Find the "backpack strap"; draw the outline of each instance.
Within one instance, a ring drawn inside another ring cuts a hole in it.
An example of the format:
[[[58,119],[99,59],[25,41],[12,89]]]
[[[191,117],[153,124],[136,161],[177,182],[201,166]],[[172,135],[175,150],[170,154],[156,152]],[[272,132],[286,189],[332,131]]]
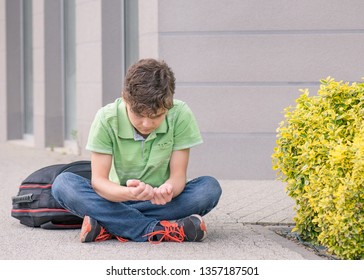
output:
[[[82,224],[57,224],[52,221],[51,221],[44,223],[39,226],[43,229],[77,229],[81,228]]]

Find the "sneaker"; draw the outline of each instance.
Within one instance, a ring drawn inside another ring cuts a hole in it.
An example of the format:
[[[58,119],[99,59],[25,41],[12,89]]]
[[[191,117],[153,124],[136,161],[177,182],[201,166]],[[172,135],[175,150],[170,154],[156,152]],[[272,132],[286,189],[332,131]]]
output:
[[[179,220],[174,222],[166,221],[160,221],[158,225],[155,227],[154,231],[146,235],[148,237],[148,241],[152,243],[159,243],[163,241],[171,241],[178,242],[189,241],[198,242],[203,240],[206,238],[207,234],[206,226],[201,216],[195,214]]]
[[[183,229],[185,234],[185,239],[186,241],[197,242],[203,241],[207,236],[207,232],[206,225],[204,221],[200,215],[195,214],[176,221],[179,226],[184,228]]]
[[[105,230],[105,228],[99,225],[99,223],[94,219],[88,216],[85,216],[83,220],[83,224],[82,225],[80,239],[82,243],[86,242],[103,241],[111,239],[113,236]]]

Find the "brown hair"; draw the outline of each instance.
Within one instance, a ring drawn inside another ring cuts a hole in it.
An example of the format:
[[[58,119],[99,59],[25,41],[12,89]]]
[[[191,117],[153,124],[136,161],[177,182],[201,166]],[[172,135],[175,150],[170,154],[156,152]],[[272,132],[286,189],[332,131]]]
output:
[[[175,89],[175,79],[174,74],[170,67],[163,61],[159,61],[154,59],[141,59],[129,68],[126,74],[122,96],[129,105],[132,111],[139,114],[154,115],[161,109],[171,109],[173,106],[173,97]]]

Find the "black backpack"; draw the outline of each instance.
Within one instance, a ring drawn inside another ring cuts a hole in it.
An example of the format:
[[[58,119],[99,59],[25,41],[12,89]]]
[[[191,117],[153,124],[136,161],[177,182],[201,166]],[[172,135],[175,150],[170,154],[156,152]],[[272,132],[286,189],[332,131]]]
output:
[[[32,227],[40,227],[44,229],[70,229],[81,228],[83,219],[77,216],[76,216],[60,206],[58,202],[54,198],[51,193],[52,184],[57,176],[64,172],[71,172],[79,175],[87,179],[91,179],[91,161],[77,161],[67,164],[58,164],[45,167],[38,170],[29,175],[21,184],[19,187],[19,191],[17,196],[12,197],[12,207],[11,216],[19,220],[21,224]]]

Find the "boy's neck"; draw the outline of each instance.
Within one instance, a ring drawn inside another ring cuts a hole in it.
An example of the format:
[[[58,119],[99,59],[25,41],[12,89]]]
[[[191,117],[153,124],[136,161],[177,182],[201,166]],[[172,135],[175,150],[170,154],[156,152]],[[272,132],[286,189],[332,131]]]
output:
[[[143,140],[147,139],[150,134],[143,134],[139,132],[135,127],[134,130],[134,139],[137,140]],[[142,137],[144,139],[139,139]]]

